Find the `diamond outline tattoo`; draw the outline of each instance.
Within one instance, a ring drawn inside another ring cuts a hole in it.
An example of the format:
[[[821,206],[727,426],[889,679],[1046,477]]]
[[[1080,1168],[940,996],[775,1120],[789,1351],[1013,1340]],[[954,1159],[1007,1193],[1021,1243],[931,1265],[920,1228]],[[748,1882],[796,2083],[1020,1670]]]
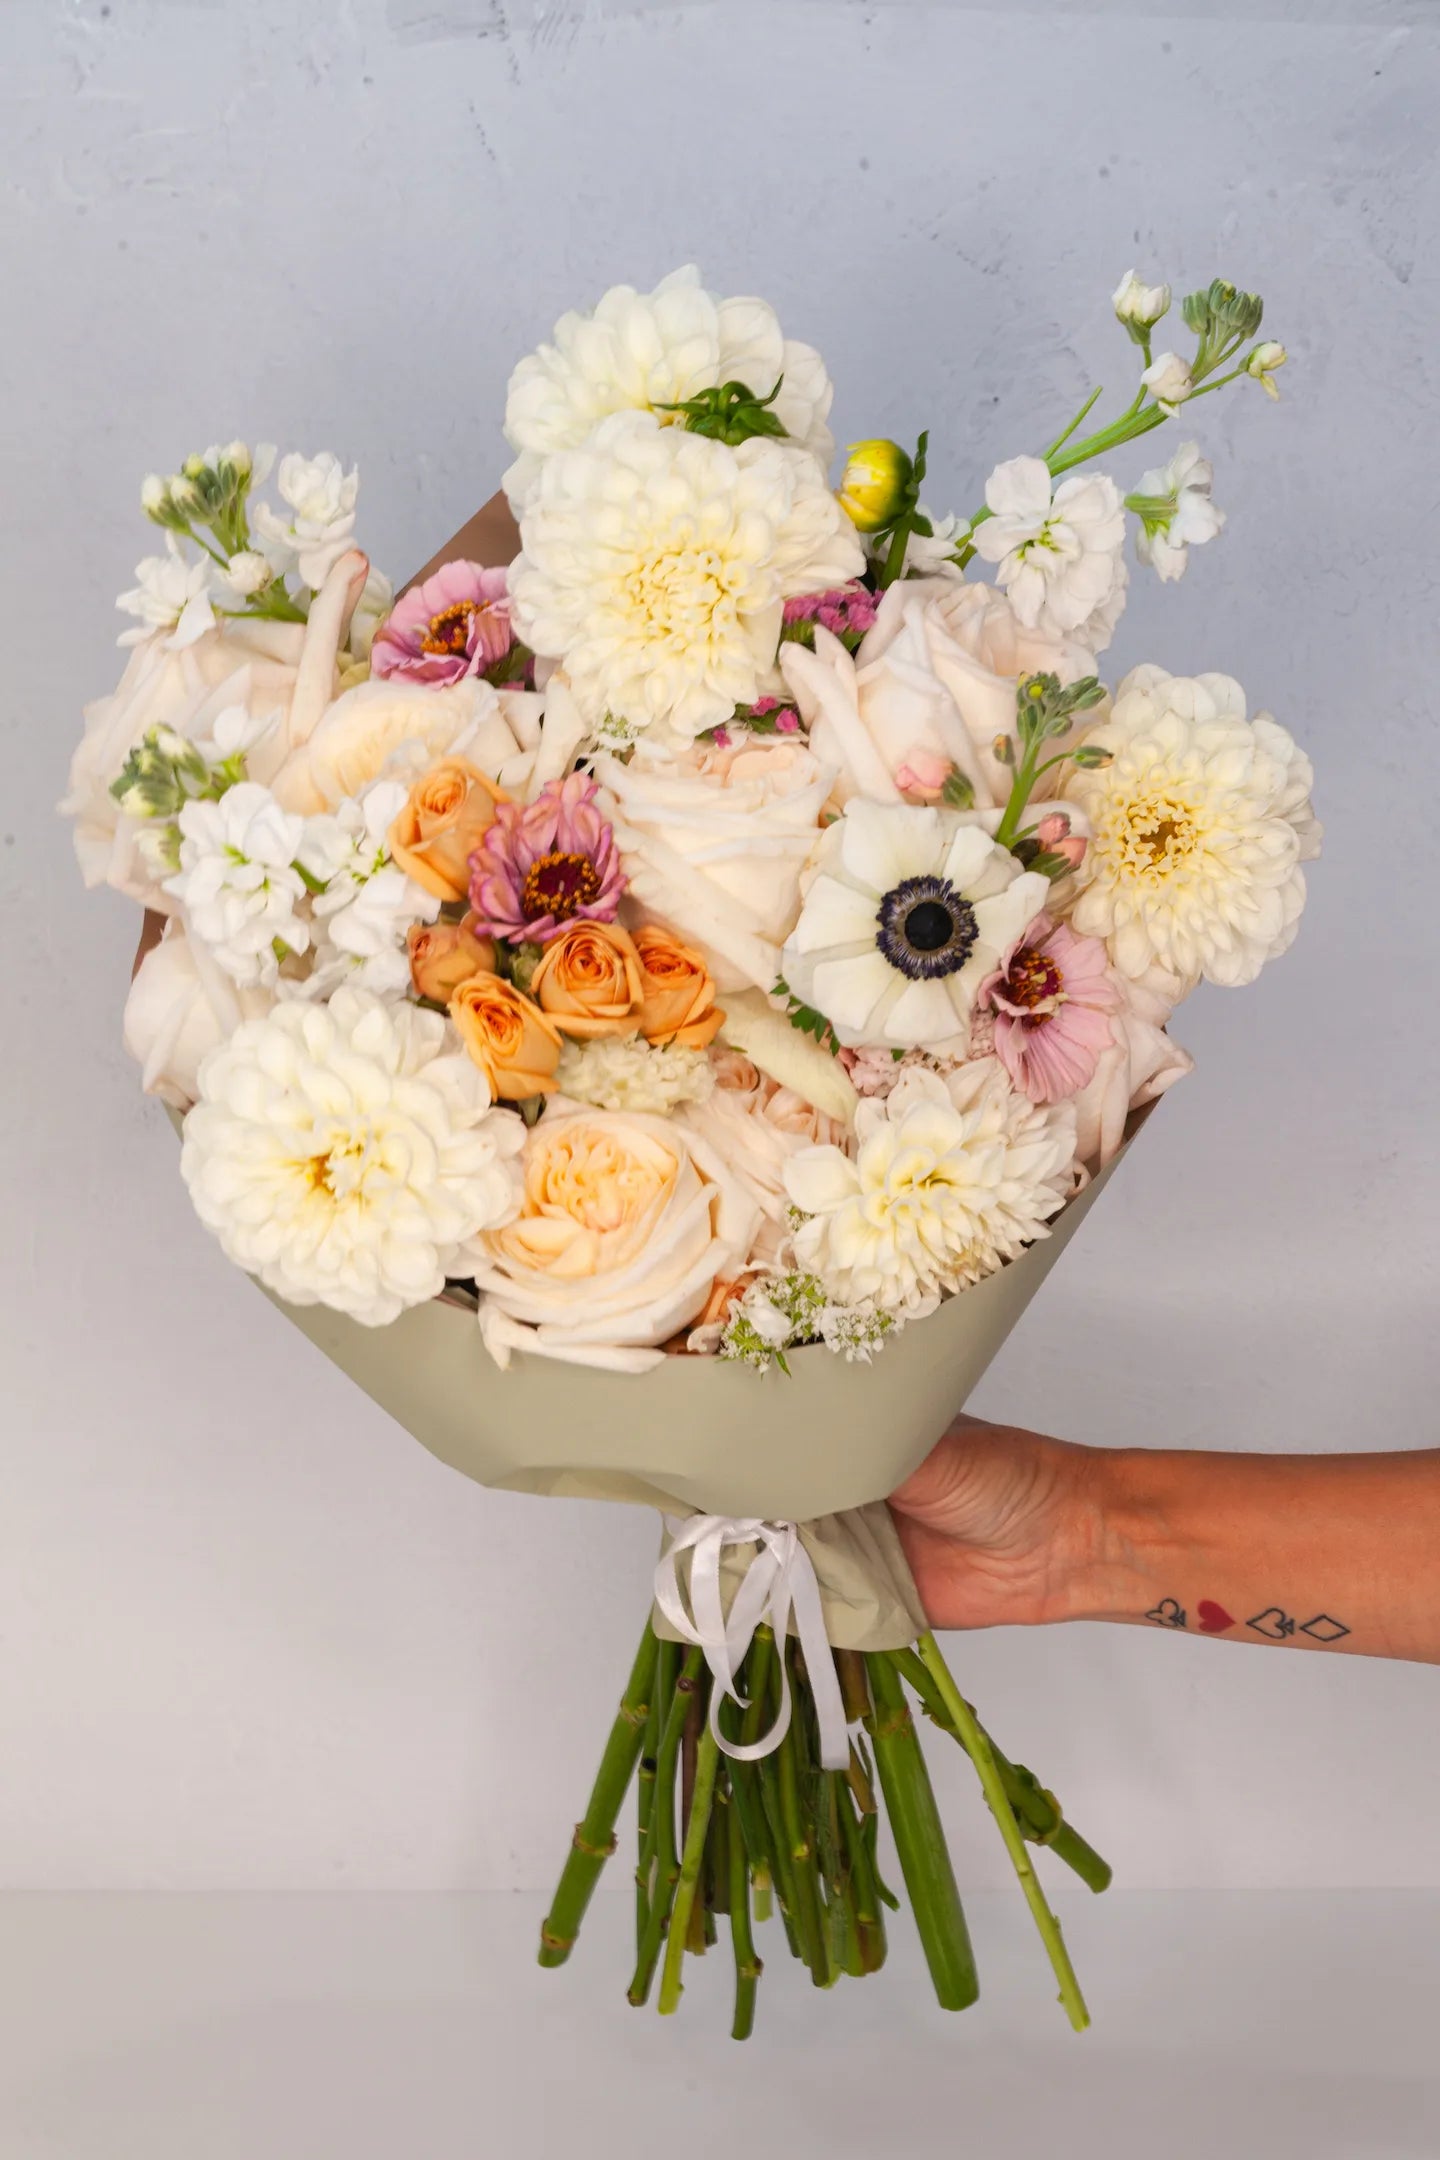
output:
[[[1300,1631],[1318,1642],[1329,1644],[1348,1636],[1351,1630],[1332,1616],[1322,1611],[1301,1625]]]

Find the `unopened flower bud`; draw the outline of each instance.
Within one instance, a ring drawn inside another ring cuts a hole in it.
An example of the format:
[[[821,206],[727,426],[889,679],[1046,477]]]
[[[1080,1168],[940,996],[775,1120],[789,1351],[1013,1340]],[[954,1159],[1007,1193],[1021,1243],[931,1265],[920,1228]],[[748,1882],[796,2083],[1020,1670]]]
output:
[[[140,494],[141,505],[146,514],[158,522],[162,519],[168,498],[166,484],[162,476],[153,473],[147,476],[142,483]]]
[[[270,565],[262,555],[252,550],[244,550],[230,556],[225,573],[226,581],[235,593],[242,598],[252,597],[271,582],[272,574]]]
[[[172,475],[166,485],[168,499],[171,506],[180,516],[187,519],[193,516],[203,508],[203,499],[200,489],[187,470],[179,474]]]
[[[913,467],[911,457],[892,439],[867,439],[850,445],[836,497],[859,531],[875,533],[893,522],[905,508],[913,480]]]
[[[1112,304],[1117,317],[1133,335],[1136,330],[1147,329],[1163,317],[1170,305],[1171,292],[1168,284],[1146,285],[1139,278],[1135,270],[1131,269],[1124,276],[1112,297]]]
[[[249,476],[252,469],[252,461],[249,446],[242,441],[235,440],[224,447],[220,454],[220,461],[229,466],[237,476],[243,479]]]
[[[1272,379],[1273,373],[1286,362],[1288,355],[1284,345],[1274,341],[1265,341],[1255,347],[1244,363],[1246,372],[1260,382],[1261,386],[1272,399],[1278,399],[1279,393]]]

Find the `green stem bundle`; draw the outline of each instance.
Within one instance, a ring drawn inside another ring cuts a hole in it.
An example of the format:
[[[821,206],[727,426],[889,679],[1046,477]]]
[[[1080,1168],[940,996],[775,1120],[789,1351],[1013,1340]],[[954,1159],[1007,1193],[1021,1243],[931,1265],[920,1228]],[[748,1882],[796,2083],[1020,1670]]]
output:
[[[658,2008],[667,2016],[680,2007],[686,1959],[728,1935],[736,1971],[732,2035],[743,2040],[753,2031],[762,1965],[755,1931],[777,1901],[787,1944],[818,1987],[872,1975],[886,1963],[885,1906],[898,1903],[881,1878],[877,1842],[881,1812],[888,1820],[908,1898],[939,2003],[952,2011],[967,2008],[980,1992],[969,1933],[911,1706],[910,1695],[971,1760],[1053,1965],[1070,2023],[1082,2029],[1088,2018],[1057,1920],[1042,1893],[1026,1844],[1046,1845],[1095,1891],[1107,1887],[1111,1870],[1066,1822],[1054,1795],[996,1748],[950,1674],[932,1634],[893,1652],[835,1653],[845,1711],[855,1731],[847,1769],[823,1768],[813,1693],[799,1648],[758,1627],[739,1676],[743,1713],[724,1703],[716,1727],[710,1716],[712,1685],[701,1651],[658,1640],[647,1625],[586,1807],[541,1934],[540,1961],[550,1967],[567,1959],[614,1837],[618,1810],[637,1770],[636,1962],[628,1996],[643,2005],[659,1972]],[[727,1750],[752,1746],[774,1725],[787,1679],[793,1707],[788,1727],[775,1749],[752,1761]]]

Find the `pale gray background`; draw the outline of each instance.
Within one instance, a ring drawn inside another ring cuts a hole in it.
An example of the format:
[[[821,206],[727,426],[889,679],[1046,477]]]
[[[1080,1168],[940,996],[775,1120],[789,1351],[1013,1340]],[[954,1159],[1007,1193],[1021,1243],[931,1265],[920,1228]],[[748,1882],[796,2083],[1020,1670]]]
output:
[[[1184,287],[1222,273],[1259,290],[1293,356],[1277,408],[1245,384],[1196,410],[1231,526],[1175,589],[1140,574],[1112,661],[1231,670],[1314,751],[1328,840],[1299,947],[1252,992],[1201,994],[1180,1024],[1199,1059],[994,1372],[981,1406],[1090,1440],[1323,1450],[1433,1441],[1437,1275],[1436,724],[1437,112],[1440,24],[1429,5],[966,7],[825,4],[532,8],[515,0],[6,2],[0,114],[4,652],[4,1484],[0,1606],[0,1881],[12,1887],[533,1888],[554,1871],[640,1618],[655,1529],[644,1515],[487,1494],[442,1470],[347,1386],[226,1263],[189,1214],[170,1132],[121,1052],[118,1020],[137,920],[118,898],[84,895],[52,809],[85,700],[115,678],[113,597],[150,541],[135,502],[140,475],[233,432],[359,459],[365,542],[402,575],[490,491],[505,456],[497,430],[507,369],[565,307],[698,256],[716,288],[763,291],[832,364],[839,435],[932,429],[936,504],[971,503],[991,463],[1043,442],[1096,379],[1121,389],[1131,363],[1107,296],[1128,264]],[[1037,1764],[1133,1885],[1440,1885],[1434,1673],[1086,1627],[954,1642],[955,1666],[1009,1748]],[[955,1764],[934,1752],[965,1880],[1002,1882],[999,1845]],[[594,1964],[571,1978],[577,2016],[608,1979]]]

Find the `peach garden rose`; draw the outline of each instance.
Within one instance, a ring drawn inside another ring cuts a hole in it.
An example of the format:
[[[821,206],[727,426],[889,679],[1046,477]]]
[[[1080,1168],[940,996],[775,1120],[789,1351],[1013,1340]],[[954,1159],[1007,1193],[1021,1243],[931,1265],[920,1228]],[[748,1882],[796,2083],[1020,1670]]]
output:
[[[669,1119],[648,1115],[555,1109],[528,1134],[523,1164],[524,1196],[517,1218],[483,1242],[484,1257],[476,1269],[482,1336],[502,1367],[516,1348],[619,1370],[643,1371],[663,1357],[660,1346],[704,1311],[716,1278],[739,1272],[758,1218],[758,1210],[707,1141]]]
[[[411,788],[405,805],[391,827],[389,838],[393,861],[427,891],[444,903],[460,902],[467,897],[470,875],[469,858],[493,819],[497,804],[509,798],[482,772],[463,757],[449,756],[434,764]]]
[[[568,924],[546,946],[529,984],[533,995],[555,1025],[566,1034],[579,1039],[629,1035],[638,1031],[644,983],[642,964],[634,942],[618,924],[581,920]]]
[[[417,996],[446,1006],[461,986],[475,975],[494,972],[495,942],[479,932],[468,914],[460,923],[413,924],[406,937],[412,984]]]
[[[560,1032],[546,1015],[510,982],[492,973],[480,972],[461,983],[452,996],[448,1010],[467,1053],[488,1079],[494,1096],[503,1100],[520,1101],[551,1091],[561,1043]]]

